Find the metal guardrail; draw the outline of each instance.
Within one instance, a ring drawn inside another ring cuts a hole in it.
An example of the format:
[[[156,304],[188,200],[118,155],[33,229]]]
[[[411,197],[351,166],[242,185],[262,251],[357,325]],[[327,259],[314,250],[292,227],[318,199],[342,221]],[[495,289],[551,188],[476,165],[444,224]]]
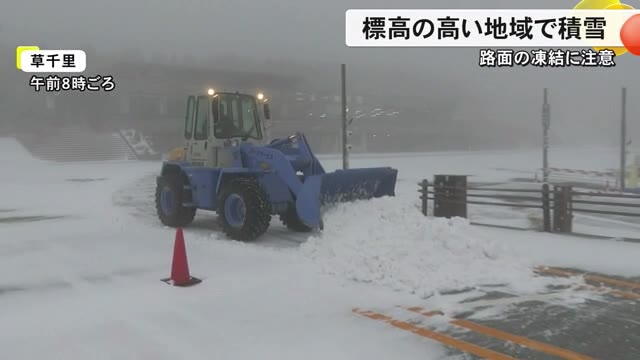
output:
[[[583,185],[591,187],[600,188],[606,190],[615,190],[619,189],[619,175],[617,171],[601,171],[585,170],[562,168],[552,168],[554,167],[548,169],[548,183],[558,185],[567,185],[578,186]],[[542,182],[544,170],[540,169],[534,174],[534,180],[537,182]]]
[[[640,195],[632,195],[628,194],[574,191],[572,186],[542,184],[539,189],[492,188],[468,185],[466,176],[436,175],[432,184],[426,179],[418,183],[423,215],[428,216],[428,202],[433,200],[433,216],[440,217],[467,217],[467,205],[501,206],[505,207],[538,209],[542,210],[543,227],[544,231],[551,232],[568,233],[572,232],[574,213],[583,213],[630,217],[640,217]],[[473,198],[486,199],[492,199],[497,201],[473,200]],[[606,201],[607,197],[619,201]],[[494,192],[489,194],[482,192]],[[632,211],[637,208],[637,212]]]

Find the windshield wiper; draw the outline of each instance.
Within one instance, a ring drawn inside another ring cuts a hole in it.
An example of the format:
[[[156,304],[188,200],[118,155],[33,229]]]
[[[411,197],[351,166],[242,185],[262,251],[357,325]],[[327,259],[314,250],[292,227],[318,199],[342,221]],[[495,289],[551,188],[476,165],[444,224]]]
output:
[[[242,140],[245,141],[249,138],[251,138],[252,133],[255,128],[255,124],[254,124],[251,129],[246,132],[242,135]]]

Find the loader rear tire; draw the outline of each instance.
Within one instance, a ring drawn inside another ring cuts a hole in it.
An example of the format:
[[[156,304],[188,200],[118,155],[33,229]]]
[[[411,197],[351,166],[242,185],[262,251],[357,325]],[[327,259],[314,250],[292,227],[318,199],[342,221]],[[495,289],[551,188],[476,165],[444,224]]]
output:
[[[189,182],[183,174],[170,173],[162,176],[158,180],[155,196],[155,201],[157,214],[160,220],[164,225],[172,227],[183,227],[189,225],[194,219],[196,212],[196,208],[183,206],[183,203],[191,202],[191,195],[189,191],[183,188]]]
[[[296,211],[294,205],[289,206],[286,212],[280,215],[280,220],[289,230],[297,232],[309,232],[313,229],[303,223],[298,216]]]
[[[252,241],[256,239],[266,232],[270,224],[271,218],[271,212],[270,205],[266,196],[255,179],[249,178],[235,178],[224,184],[219,194],[217,206],[218,220],[224,233],[232,239],[242,241]]]

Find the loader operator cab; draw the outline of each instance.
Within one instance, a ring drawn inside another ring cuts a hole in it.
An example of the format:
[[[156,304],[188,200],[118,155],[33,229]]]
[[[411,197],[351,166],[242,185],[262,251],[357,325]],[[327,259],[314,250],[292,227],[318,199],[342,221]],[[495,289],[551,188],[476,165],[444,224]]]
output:
[[[241,138],[244,142],[249,139],[262,140],[261,122],[256,102],[254,96],[243,94],[231,94],[223,93],[214,96],[212,100],[212,108],[214,135],[216,139],[222,139]]]
[[[264,144],[266,140],[265,131],[265,120],[270,119],[270,109],[262,92],[256,96],[248,94],[224,92],[218,93],[210,88],[207,95],[192,96],[188,98],[184,132],[186,159],[195,166],[216,167],[223,167],[230,166],[233,161],[231,152],[224,148],[236,146],[241,142],[250,142],[256,144]]]

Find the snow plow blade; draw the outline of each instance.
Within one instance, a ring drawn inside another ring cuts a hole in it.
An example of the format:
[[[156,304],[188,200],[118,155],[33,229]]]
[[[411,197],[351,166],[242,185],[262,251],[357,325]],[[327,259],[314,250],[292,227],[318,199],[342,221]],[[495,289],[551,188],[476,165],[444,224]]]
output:
[[[382,168],[369,168],[342,170],[338,170],[332,173],[311,176],[306,179],[296,199],[296,211],[304,224],[312,228],[319,228],[321,224],[321,207],[337,203],[348,202],[388,196],[395,196],[395,188],[397,177],[397,169],[384,167]]]

